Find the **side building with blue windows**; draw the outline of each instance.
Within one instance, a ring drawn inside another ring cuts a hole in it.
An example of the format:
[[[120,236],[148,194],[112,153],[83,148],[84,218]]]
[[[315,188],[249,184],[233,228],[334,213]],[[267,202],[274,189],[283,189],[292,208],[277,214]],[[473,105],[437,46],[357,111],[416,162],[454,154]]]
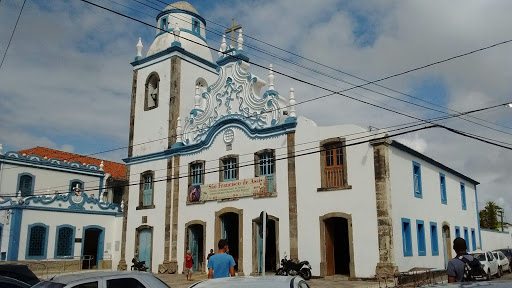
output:
[[[377,274],[408,270],[414,267],[444,268],[444,250],[451,256],[450,242],[453,238],[455,225],[475,230],[476,243],[480,244],[476,205],[476,181],[400,143],[387,138],[385,131],[373,131],[354,125],[319,126],[313,121],[297,114],[296,103],[314,97],[279,85],[271,64],[261,77],[255,75],[244,47],[244,37],[240,26],[232,22],[234,32],[219,39],[221,44],[214,58],[208,48],[206,22],[191,4],[181,1],[170,5],[156,16],[156,36],[145,54],[142,41],[137,44],[137,55],[132,63],[131,103],[128,154],[125,160],[129,183],[138,183],[127,188],[119,270],[128,270],[132,258],[143,259],[153,273],[183,273],[185,252],[190,249],[194,258],[194,271],[207,272],[207,254],[222,238],[227,239],[237,275],[260,275],[264,268],[268,273],[275,272],[285,254],[292,259],[309,260],[314,276],[343,274],[352,277],[373,277]],[[267,251],[263,254],[260,215],[264,209],[267,213]],[[466,211],[462,209],[460,182],[465,182]]]
[[[123,189],[126,184],[124,164],[93,158],[42,147],[37,147],[17,152],[0,152],[0,253],[2,261],[12,261],[25,263],[36,273],[42,272],[41,265],[52,267],[47,270],[57,273],[63,269],[70,272],[82,269],[111,269],[113,262],[118,263],[120,256],[122,213],[121,206]]]

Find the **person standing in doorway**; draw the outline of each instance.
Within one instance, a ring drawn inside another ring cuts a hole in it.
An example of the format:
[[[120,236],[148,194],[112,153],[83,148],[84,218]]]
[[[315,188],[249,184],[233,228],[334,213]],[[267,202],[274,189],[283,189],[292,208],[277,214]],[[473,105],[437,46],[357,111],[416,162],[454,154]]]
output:
[[[187,250],[187,254],[185,257],[185,272],[187,279],[188,280],[192,280],[191,275],[192,277],[192,272],[194,263],[193,260],[193,256],[190,250]]]
[[[209,257],[208,265],[207,265],[209,273],[208,274],[208,278],[211,279],[229,277],[235,277],[234,265],[235,267],[235,262],[232,256],[228,254],[229,252],[229,248],[228,243],[226,239],[221,239],[218,243],[218,253],[213,255]]]
[[[209,260],[211,256],[215,255],[214,251],[212,250],[214,249],[210,249],[210,252],[207,256],[207,260]]]

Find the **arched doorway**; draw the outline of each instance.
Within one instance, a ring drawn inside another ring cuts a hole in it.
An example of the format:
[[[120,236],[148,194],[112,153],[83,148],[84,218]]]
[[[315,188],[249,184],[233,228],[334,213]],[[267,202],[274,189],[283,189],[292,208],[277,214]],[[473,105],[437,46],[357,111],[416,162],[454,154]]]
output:
[[[189,222],[185,224],[185,235],[184,256],[187,250],[191,250],[193,257],[194,262],[193,271],[200,271],[205,272],[206,270],[205,260],[206,246],[206,222],[198,220],[194,220]],[[185,262],[183,265],[185,268]],[[213,250],[216,251],[216,249]]]
[[[333,212],[320,217],[320,235],[321,255],[320,272],[321,276],[340,275],[346,275],[354,278],[354,255],[352,231],[352,222],[351,215],[339,212]]]
[[[146,268],[148,266],[148,271],[152,271],[152,251],[153,227],[148,225],[142,225],[136,228],[135,254],[135,258],[139,261],[145,261]]]
[[[451,247],[450,227],[448,223],[447,222],[443,222],[442,227],[443,244],[444,260],[445,268],[447,268],[448,263],[451,258],[452,258]]]
[[[243,210],[230,207],[228,207],[216,212],[215,231],[215,246],[220,239],[227,239],[229,247],[229,253],[234,259],[236,264],[235,267],[235,271],[237,271],[239,276],[243,276]]]
[[[104,241],[104,236],[105,232],[103,227],[94,225],[90,225],[83,228],[82,245],[82,269],[97,269],[99,266],[99,261],[103,261]]]
[[[263,261],[265,261],[265,272],[275,272],[280,265],[279,252],[279,218],[269,215],[268,216],[268,221],[266,243],[266,252],[264,258],[262,253],[263,245],[263,239],[259,232],[261,224],[259,222],[259,217],[252,219],[252,233],[253,237],[252,246],[252,275],[261,275],[263,265]]]

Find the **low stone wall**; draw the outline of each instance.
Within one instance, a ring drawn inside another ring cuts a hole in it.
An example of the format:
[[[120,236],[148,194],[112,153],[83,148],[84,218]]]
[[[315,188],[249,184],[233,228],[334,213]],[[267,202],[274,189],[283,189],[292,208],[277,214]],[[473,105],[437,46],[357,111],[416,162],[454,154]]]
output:
[[[80,271],[90,269],[82,269],[82,261],[74,259],[72,260],[63,259],[61,260],[31,260],[13,261],[1,262],[8,264],[22,264],[27,265],[28,268],[35,273],[37,277],[41,279],[46,279],[50,276],[63,273],[68,273]],[[98,269],[103,270],[112,270],[112,260],[101,260],[98,265]]]

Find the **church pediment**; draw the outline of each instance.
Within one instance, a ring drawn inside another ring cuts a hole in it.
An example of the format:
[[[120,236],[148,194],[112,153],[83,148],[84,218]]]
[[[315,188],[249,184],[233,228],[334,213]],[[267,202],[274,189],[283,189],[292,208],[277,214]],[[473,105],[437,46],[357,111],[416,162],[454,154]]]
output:
[[[260,96],[260,89],[267,84],[266,82],[248,72],[249,64],[241,60],[234,61],[227,61],[218,67],[219,76],[215,83],[211,85],[200,96],[196,91],[195,100],[195,106],[183,123],[183,145],[189,145],[199,143],[205,139],[209,131],[217,122],[230,118],[234,118],[243,121],[251,130],[268,128],[281,124],[283,116],[283,108],[287,102],[281,97],[277,91],[268,90]],[[235,57],[228,55],[228,57]]]

